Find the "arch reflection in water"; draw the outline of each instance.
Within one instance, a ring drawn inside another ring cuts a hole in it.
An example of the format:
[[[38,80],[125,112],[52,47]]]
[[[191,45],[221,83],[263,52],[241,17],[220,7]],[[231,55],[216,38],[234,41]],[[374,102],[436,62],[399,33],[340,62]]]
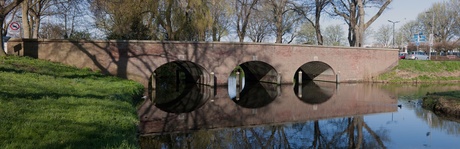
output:
[[[234,86],[233,88],[228,90],[230,95],[235,95],[230,97],[234,102],[240,106],[247,108],[260,108],[265,106],[269,104],[276,99],[276,98],[279,94],[279,86],[275,84],[267,83],[254,83],[250,82],[252,83],[246,83],[246,84],[243,89],[238,93],[236,88]]]
[[[297,97],[302,101],[309,104],[320,104],[325,102],[329,100],[334,94],[336,90],[336,85],[338,84],[326,82],[310,81],[306,81],[305,83],[301,84],[296,84],[294,87],[294,91]]]
[[[206,74],[201,66],[195,64],[191,62],[183,61],[174,61],[161,66],[155,70],[152,76],[152,80],[149,86],[150,94],[152,102],[156,107],[166,112],[173,113],[187,113],[195,110],[199,108],[211,97],[212,93],[212,88],[205,84],[206,82],[205,78]]]
[[[260,108],[265,106],[271,103],[280,94],[279,87],[277,83],[278,75],[274,68],[268,64],[263,62],[257,61],[250,61],[242,64],[235,68],[230,75],[228,79],[228,93],[230,97],[234,102],[243,107],[248,108]]]
[[[199,108],[206,103],[207,100],[211,97],[212,93],[212,87],[196,84],[187,84],[181,84],[181,90],[172,94],[171,95],[171,90],[175,89],[161,89],[153,90],[153,94],[155,94],[155,98],[152,98],[154,104],[158,108],[166,112],[173,113],[186,113],[191,112]]]

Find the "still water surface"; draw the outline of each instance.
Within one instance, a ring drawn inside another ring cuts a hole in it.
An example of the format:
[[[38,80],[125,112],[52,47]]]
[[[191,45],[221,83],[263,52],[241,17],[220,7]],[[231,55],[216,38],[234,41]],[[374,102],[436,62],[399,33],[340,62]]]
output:
[[[250,85],[251,89],[246,89],[237,95],[232,88],[218,88],[214,90],[201,86],[187,87],[183,93],[174,98],[170,96],[163,98],[161,94],[156,94],[153,101],[146,101],[139,111],[141,122],[140,128],[142,135],[140,142],[142,148],[437,148],[460,148],[460,123],[456,120],[448,120],[423,109],[420,104],[422,97],[428,92],[460,90],[460,85],[393,85],[371,84],[337,84],[315,82],[307,85],[299,86],[284,85],[279,87],[266,84]],[[191,97],[200,99],[189,100]]]

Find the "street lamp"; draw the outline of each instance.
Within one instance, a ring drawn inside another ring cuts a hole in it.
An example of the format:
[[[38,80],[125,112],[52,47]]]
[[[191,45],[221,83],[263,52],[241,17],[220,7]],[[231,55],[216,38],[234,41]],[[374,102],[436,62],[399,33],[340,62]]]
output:
[[[429,37],[430,42],[429,45],[430,46],[429,53],[429,58],[431,61],[431,53],[434,42],[434,17],[435,13],[432,11],[429,11],[425,13],[432,13],[432,20],[431,29],[431,33]]]
[[[392,35],[393,39],[392,40],[392,45],[394,49],[395,45],[395,40],[394,42],[395,38],[395,35],[394,37],[395,33],[395,24],[398,23],[399,23],[399,21],[395,21],[387,20],[391,23],[393,23],[393,31]]]

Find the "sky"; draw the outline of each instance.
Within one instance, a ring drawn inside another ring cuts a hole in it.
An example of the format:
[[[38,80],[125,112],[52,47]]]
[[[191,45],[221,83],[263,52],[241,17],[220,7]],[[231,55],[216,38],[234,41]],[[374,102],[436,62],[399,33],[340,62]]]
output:
[[[421,13],[425,12],[435,3],[439,2],[443,2],[445,0],[393,0],[391,4],[387,8],[380,17],[371,24],[370,28],[375,31],[382,25],[393,25],[388,20],[394,21],[399,21],[399,23],[395,23],[395,30],[397,30],[404,24],[410,21],[416,20],[417,16]],[[344,21],[340,19],[332,19],[328,18],[323,20],[323,27],[330,25],[339,24],[343,24],[342,28],[345,30],[348,28],[344,23]],[[377,13],[378,8],[373,8],[371,9],[367,9],[365,19],[367,20]],[[366,40],[366,44],[370,44],[375,41],[370,37],[372,39]]]
[[[382,25],[383,24],[393,24],[388,21],[388,20],[395,21],[399,21],[401,22],[395,24],[395,29],[397,29],[401,26],[407,22],[414,20],[415,20],[418,15],[418,14],[426,12],[434,3],[438,2],[442,2],[445,0],[393,0],[393,1],[380,17],[370,26],[375,29],[376,29]],[[366,16],[368,20],[369,19],[371,18],[371,15],[368,16]],[[372,15],[376,14],[374,12]]]

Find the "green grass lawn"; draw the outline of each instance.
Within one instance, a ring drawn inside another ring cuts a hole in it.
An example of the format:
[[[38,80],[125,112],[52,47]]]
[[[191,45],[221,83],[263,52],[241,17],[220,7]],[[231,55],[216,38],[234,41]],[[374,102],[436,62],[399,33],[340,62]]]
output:
[[[8,56],[10,57],[0,57],[0,148],[4,149],[33,148],[139,148],[136,134],[138,122],[136,108],[143,90],[143,86],[136,82],[103,75],[89,70],[83,70],[51,62],[23,57]]]
[[[383,74],[378,77],[378,80],[383,80],[387,82],[397,83],[406,82],[442,82],[447,83],[451,81],[460,81],[460,61],[431,61],[409,60],[400,60],[398,65],[390,71]]]

